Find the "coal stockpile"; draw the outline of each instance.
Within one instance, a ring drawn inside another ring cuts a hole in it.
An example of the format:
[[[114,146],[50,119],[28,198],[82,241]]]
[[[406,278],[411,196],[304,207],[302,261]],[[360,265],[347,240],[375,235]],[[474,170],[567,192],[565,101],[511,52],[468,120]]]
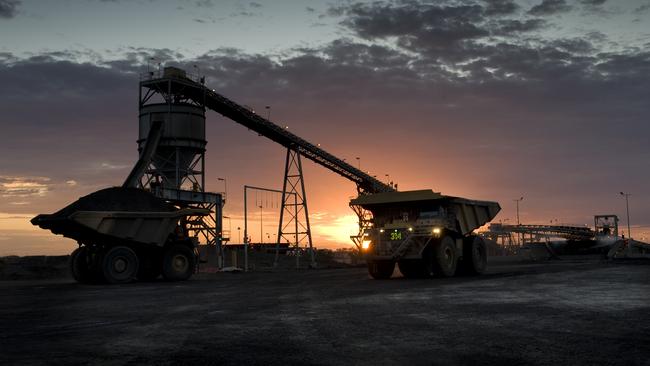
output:
[[[80,199],[53,214],[52,216],[59,217],[67,217],[77,211],[114,211],[137,212],[171,212],[177,210],[174,206],[167,203],[163,200],[154,196],[150,193],[140,189],[132,188],[114,187],[101,190],[80,198]]]

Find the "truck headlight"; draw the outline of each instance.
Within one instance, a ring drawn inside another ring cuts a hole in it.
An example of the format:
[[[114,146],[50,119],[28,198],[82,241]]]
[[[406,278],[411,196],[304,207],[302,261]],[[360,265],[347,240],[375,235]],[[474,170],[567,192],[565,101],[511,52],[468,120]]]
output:
[[[436,228],[438,227],[434,228],[433,227],[433,231],[432,229],[433,234],[437,236],[441,234],[441,228]]]
[[[367,250],[369,248],[371,244],[371,240],[363,240],[362,243],[362,249]]]

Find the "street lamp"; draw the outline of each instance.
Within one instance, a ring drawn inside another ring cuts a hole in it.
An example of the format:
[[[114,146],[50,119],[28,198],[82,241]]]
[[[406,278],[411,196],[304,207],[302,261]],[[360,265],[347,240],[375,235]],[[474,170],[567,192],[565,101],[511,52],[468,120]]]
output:
[[[518,199],[516,199],[512,200],[516,202],[516,211],[517,225],[520,225],[519,207],[519,202],[523,201],[524,197],[523,196]]]
[[[227,180],[224,178],[217,178],[218,181],[223,181],[224,183],[224,198],[223,196],[222,200],[225,205],[227,194]]]
[[[357,160],[358,164],[358,169],[361,170],[360,167],[360,157],[356,157],[355,159]]]
[[[263,206],[261,205],[259,206],[260,210],[260,237],[262,245],[264,243],[263,238],[263,219],[262,212]]]
[[[267,120],[271,121],[270,120],[271,107],[269,105],[266,105],[265,108],[267,111]]]
[[[621,191],[620,194],[621,195],[625,197],[626,203],[627,218],[628,234],[628,239],[631,239],[630,222],[629,203],[629,196],[631,196],[631,194],[629,193],[625,193]]]
[[[230,241],[231,229],[232,225],[231,218],[229,216],[225,216],[225,215],[221,217],[224,218],[228,220],[229,224],[228,237],[227,236],[228,241]],[[222,239],[223,237],[223,227],[222,229]]]
[[[237,227],[238,233],[238,244],[241,244],[241,227]]]
[[[153,77],[153,73],[151,71],[151,67],[150,69],[151,63],[155,61],[154,57],[149,57],[147,61],[147,70],[149,77]]]

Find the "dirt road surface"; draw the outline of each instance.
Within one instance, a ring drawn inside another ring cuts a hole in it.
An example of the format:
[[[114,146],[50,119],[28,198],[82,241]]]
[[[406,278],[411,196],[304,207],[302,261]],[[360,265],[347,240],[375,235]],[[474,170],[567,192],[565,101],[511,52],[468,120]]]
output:
[[[488,274],[478,277],[420,280],[405,280],[396,272],[391,280],[379,281],[370,279],[363,268],[243,273],[203,274],[183,283],[154,282],[112,286],[81,285],[66,279],[47,281],[0,281],[0,365],[52,364],[163,365],[344,365],[650,365],[650,264],[610,264],[594,258],[566,258],[547,263],[529,264],[493,261]]]

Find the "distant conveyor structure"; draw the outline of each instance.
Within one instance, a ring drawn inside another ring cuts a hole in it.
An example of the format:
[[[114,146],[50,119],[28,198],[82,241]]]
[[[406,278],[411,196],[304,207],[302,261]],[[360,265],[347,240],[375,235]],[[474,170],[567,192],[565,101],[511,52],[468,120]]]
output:
[[[527,235],[532,237],[563,238],[569,240],[592,240],[597,234],[595,231],[588,227],[567,225],[515,225],[491,224],[489,227],[489,233],[515,233]]]
[[[176,74],[166,73],[157,77],[152,76],[151,80],[143,81],[142,85],[155,90],[183,96],[210,109],[287,148],[297,151],[303,156],[320,165],[356,183],[360,194],[368,194],[397,191],[392,187],[384,183],[364,172],[294,134],[257,114],[246,107],[242,106],[209,88],[202,83],[189,78],[183,73]],[[167,83],[169,78],[174,78],[174,83]]]

